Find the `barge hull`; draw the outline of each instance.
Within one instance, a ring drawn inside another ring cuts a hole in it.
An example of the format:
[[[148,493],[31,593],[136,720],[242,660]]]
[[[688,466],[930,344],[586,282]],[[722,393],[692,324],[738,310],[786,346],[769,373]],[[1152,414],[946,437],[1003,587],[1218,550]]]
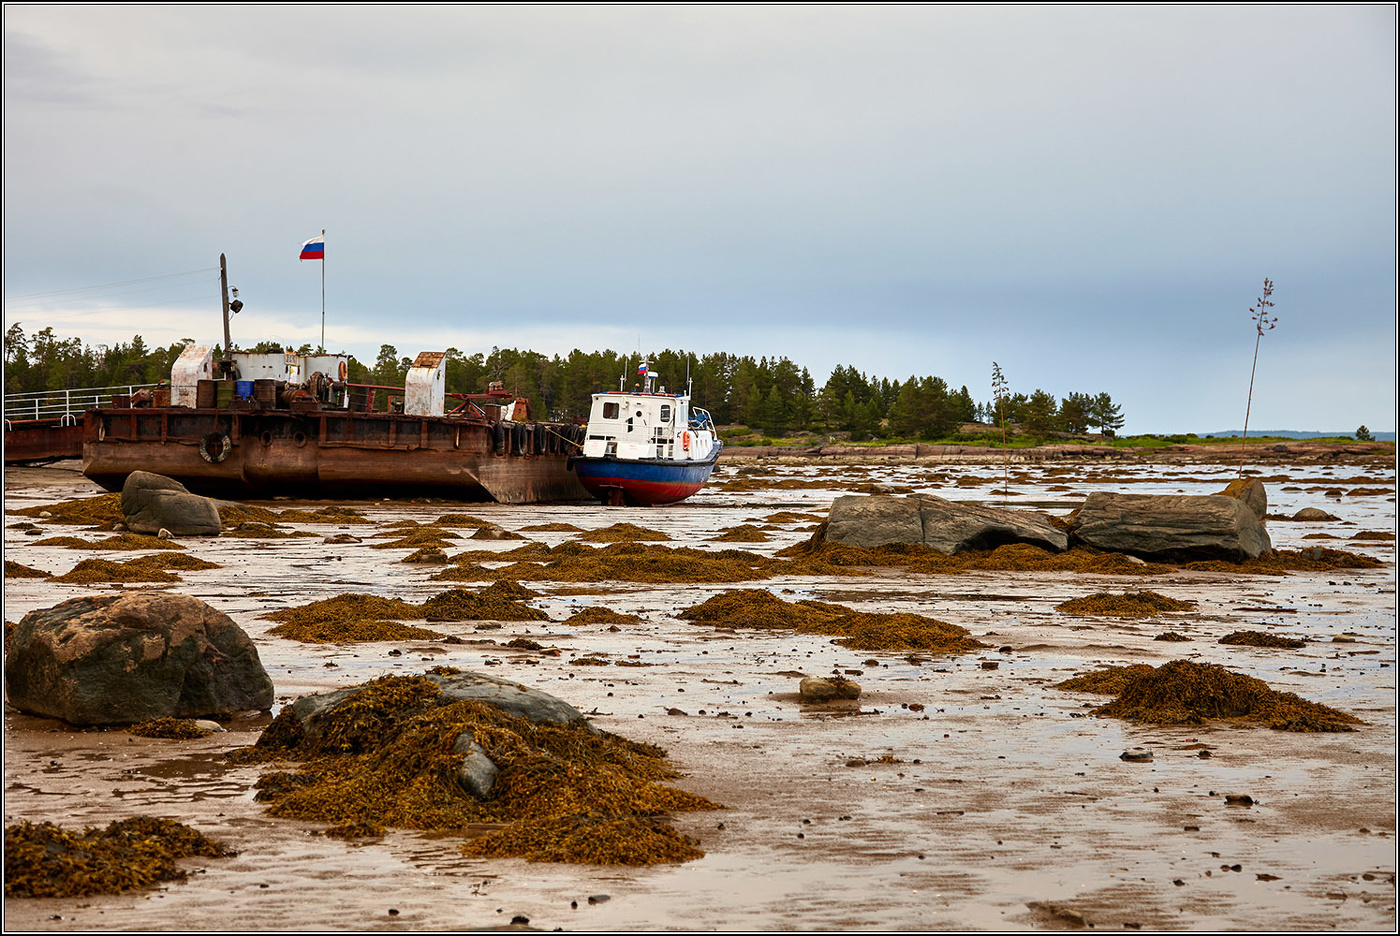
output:
[[[510,503],[582,500],[590,496],[567,465],[577,447],[568,440],[568,426],[504,424],[482,419],[326,410],[305,412],[265,409],[230,410],[150,407],[115,410],[90,410],[86,415],[82,450],[85,475],[108,490],[119,490],[131,471],[144,470],[172,477],[194,492],[218,497],[295,496],[381,496],[392,494]]]

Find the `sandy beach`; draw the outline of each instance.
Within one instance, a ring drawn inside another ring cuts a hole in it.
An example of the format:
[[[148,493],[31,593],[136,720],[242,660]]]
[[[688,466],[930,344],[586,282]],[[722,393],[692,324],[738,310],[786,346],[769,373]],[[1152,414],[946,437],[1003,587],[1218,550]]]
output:
[[[1311,453],[1254,467],[1269,491],[1268,531],[1277,549],[1328,546],[1381,559],[1380,567],[1270,576],[1184,570],[1150,577],[1010,571],[925,575],[878,567],[839,576],[786,576],[737,585],[531,582],[549,622],[433,622],[430,627],[463,640],[306,644],[269,634],[268,612],[350,592],[424,600],[450,586],[430,577],[443,567],[401,562],[411,550],[371,548],[389,524],[463,512],[511,530],[555,522],[593,530],[626,521],[666,534],[673,545],[772,553],[807,539],[836,496],[867,486],[1066,514],[1091,491],[1214,494],[1239,473],[1231,459],[1203,454],[1167,462],[1053,460],[1003,466],[893,457],[842,464],[799,459],[725,460],[704,492],[677,507],[513,506],[406,501],[350,501],[369,524],[286,524],[314,536],[183,538],[185,551],[220,567],[180,573],[183,583],[153,587],[197,597],[231,616],[254,639],[282,706],[300,696],[443,664],[492,673],[559,696],[609,732],[664,747],[685,776],[676,784],[728,808],[676,816],[675,827],[698,840],[706,857],[679,866],[603,867],[462,858],[459,837],[398,830],[367,840],[328,839],[316,824],[271,818],[252,795],[259,768],[225,763],[223,753],[253,743],[270,716],[236,718],[224,732],[189,742],[136,738],[121,730],[91,732],[5,710],[5,819],[90,827],[135,814],[175,818],[238,850],[236,858],[187,860],[188,880],[113,896],[5,901],[6,930],[454,930],[509,925],[517,916],[544,930],[1014,930],[1081,928],[1171,930],[1393,930],[1396,925],[1396,542],[1356,535],[1396,532],[1394,449],[1388,455]],[[1157,727],[1092,715],[1105,697],[1056,689],[1053,684],[1101,666],[1176,660],[1216,663],[1363,719],[1356,732],[1319,734],[1233,726]],[[716,628],[679,619],[679,612],[736,587],[766,587],[788,601],[809,597],[867,611],[912,611],[967,628],[987,649],[959,656],[848,650],[819,635]],[[11,511],[102,493],[69,464],[5,471],[5,559],[62,574],[83,558],[133,555],[34,544],[45,536],[93,534],[40,519],[38,537]],[[1196,610],[1136,618],[1068,616],[1054,607],[1073,597],[1143,588],[1196,603]],[[122,589],[6,577],[5,621],[72,597]],[[802,706],[797,681],[837,669],[864,688],[856,705]],[[567,616],[591,604],[641,616],[643,625],[615,630],[564,626]],[[1221,645],[1219,637],[1244,628],[1306,639],[1300,650]],[[734,544],[715,538],[740,524],[762,524],[768,541]],[[1310,524],[1282,518],[1311,505],[1338,519]],[[647,665],[579,667],[569,661],[586,654]],[[522,542],[470,540],[448,548],[509,550]],[[524,531],[524,538],[554,546],[579,534]],[[503,646],[525,636],[559,655]],[[1168,629],[1189,638],[1175,644],[1154,639]],[[1253,805],[1227,805],[1225,795],[1249,795]],[[766,522],[781,510],[806,518]],[[326,544],[346,532],[362,542]]]

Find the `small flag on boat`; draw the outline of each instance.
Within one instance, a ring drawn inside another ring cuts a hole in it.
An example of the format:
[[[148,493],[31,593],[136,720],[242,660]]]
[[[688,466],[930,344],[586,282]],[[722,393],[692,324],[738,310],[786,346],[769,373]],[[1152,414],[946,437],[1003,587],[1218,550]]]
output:
[[[644,377],[647,375],[648,369],[648,364],[644,359],[639,366],[637,374]]]
[[[310,239],[302,244],[299,260],[324,260],[324,234]]]

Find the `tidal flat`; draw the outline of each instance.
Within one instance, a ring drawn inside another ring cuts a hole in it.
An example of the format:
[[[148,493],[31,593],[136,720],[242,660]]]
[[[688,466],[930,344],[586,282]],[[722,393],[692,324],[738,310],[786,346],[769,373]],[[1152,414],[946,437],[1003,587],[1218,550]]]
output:
[[[420,605],[450,588],[481,589],[508,560],[455,557],[616,538],[596,533],[627,522],[654,534],[647,546],[774,555],[809,538],[837,495],[911,492],[1066,515],[1090,492],[1215,494],[1239,474],[1238,454],[1169,460],[1015,461],[724,459],[709,487],[683,504],[653,510],[577,505],[508,506],[430,501],[341,501],[359,520],[310,515],[330,502],[259,501],[263,509],[305,511],[177,543],[215,568],[175,567],[176,583],[61,582],[6,574],[4,620],[77,596],[150,588],[195,596],[229,615],[254,639],[282,706],[301,696],[442,666],[487,672],[557,695],[606,731],[664,748],[683,776],[674,785],[727,807],[672,819],[706,854],[687,863],[634,868],[462,857],[462,835],[399,830],[363,839],[330,838],[319,823],[273,818],[253,794],[260,767],[227,762],[224,753],[254,743],[270,716],[234,718],[225,732],[179,741],[88,731],[5,709],[5,823],[50,821],[75,829],[142,814],[179,820],[238,851],[237,857],[184,859],[187,880],[109,896],[5,900],[6,930],[436,930],[527,925],[541,930],[1022,930],[1071,928],[1177,930],[1394,930],[1396,923],[1396,481],[1393,449],[1383,456],[1336,454],[1247,466],[1268,488],[1270,537],[1278,550],[1337,549],[1379,560],[1379,566],[1265,574],[1176,569],[1148,574],[1000,571],[921,574],[886,566],[728,581],[528,580],[546,620],[407,620],[449,638],[310,643],[272,634],[273,614],[342,595],[372,595]],[[1055,687],[1097,668],[1175,661],[1217,664],[1362,719],[1354,732],[1296,732],[1233,724],[1159,726],[1094,714],[1109,697]],[[845,648],[828,635],[690,622],[681,612],[744,587],[876,613],[911,612],[965,628],[983,647],[959,654]],[[64,535],[95,543],[111,534],[12,512],[102,494],[70,466],[5,471],[5,559],[56,577],[89,559],[121,560],[150,553],[39,542]],[[1150,590],[1195,608],[1134,616],[1076,615],[1055,609],[1072,598]],[[806,706],[796,695],[800,678],[837,672],[862,687],[859,700]],[[1301,648],[1221,644],[1237,630],[1304,640]],[[433,531],[446,562],[402,561],[423,550]],[[484,539],[464,514],[525,539]],[[1336,518],[1310,522],[1287,519],[1311,506]],[[570,617],[600,608],[622,616]]]

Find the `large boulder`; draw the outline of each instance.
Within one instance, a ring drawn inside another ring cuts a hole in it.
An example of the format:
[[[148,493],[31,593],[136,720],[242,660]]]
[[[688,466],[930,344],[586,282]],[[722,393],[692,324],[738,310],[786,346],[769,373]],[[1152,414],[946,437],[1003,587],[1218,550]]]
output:
[[[160,717],[195,718],[271,708],[275,691],[251,640],[229,616],[194,598],[176,594],[131,594],[79,597],[27,614],[16,627],[4,668],[8,701],[19,710],[80,725],[134,723]]]
[[[163,528],[176,536],[218,536],[221,532],[221,520],[214,501],[190,492],[179,482],[165,476],[145,471],[134,471],[125,480],[121,494],[121,507],[127,527],[135,533],[156,534]]]
[[[1244,500],[1224,495],[1189,496],[1183,495],[1138,495],[1098,492],[1090,495],[1077,513],[1070,533],[1075,541],[1103,550],[1126,553],[1150,560],[1183,561],[1222,559],[1233,561],[1256,558],[1272,550],[1269,535]]]
[[[1261,481],[1251,478],[1239,478],[1230,482],[1225,489],[1216,494],[1237,498],[1244,502],[1259,520],[1263,521],[1267,514],[1267,497],[1264,485]]]
[[[857,546],[874,547],[898,543],[924,544],[950,555],[968,550],[987,549],[1011,543],[1028,543],[1052,551],[1063,551],[1068,545],[1067,534],[1053,526],[1045,515],[1029,511],[1010,510],[951,501],[931,495],[903,497],[883,495],[837,497],[833,503],[823,535],[825,541]]]

